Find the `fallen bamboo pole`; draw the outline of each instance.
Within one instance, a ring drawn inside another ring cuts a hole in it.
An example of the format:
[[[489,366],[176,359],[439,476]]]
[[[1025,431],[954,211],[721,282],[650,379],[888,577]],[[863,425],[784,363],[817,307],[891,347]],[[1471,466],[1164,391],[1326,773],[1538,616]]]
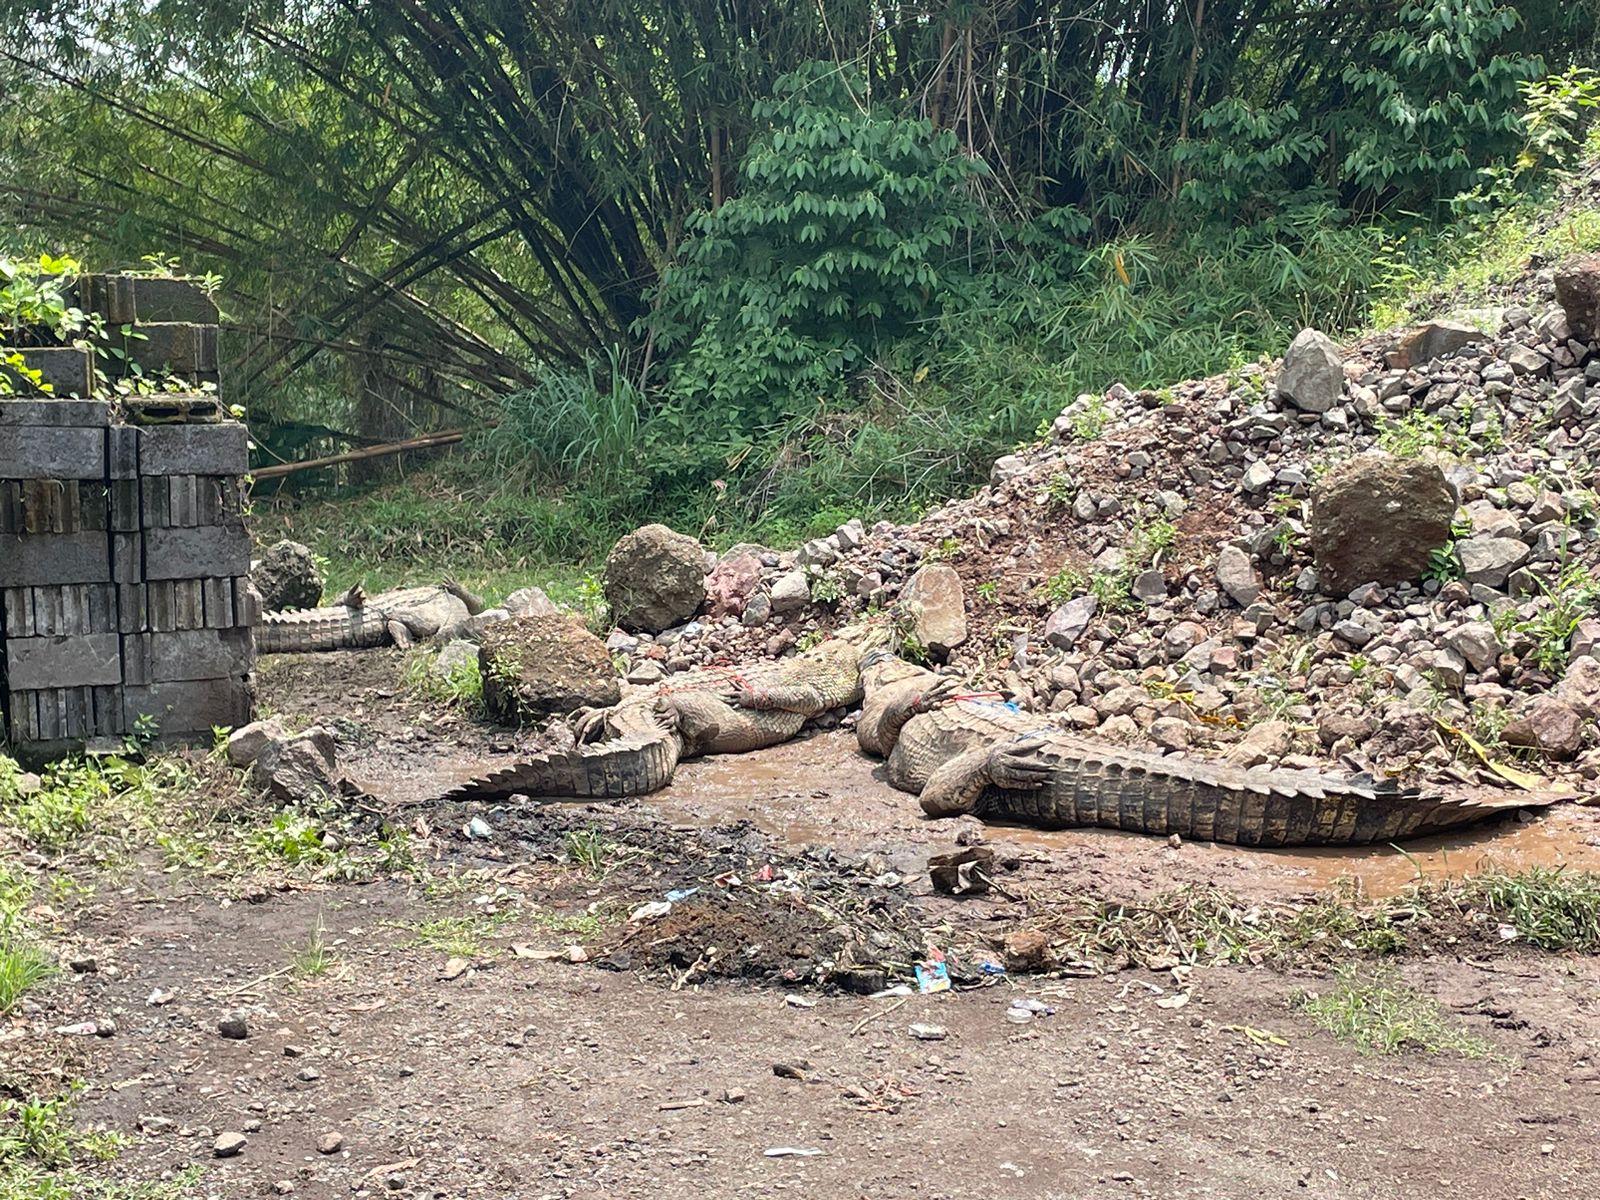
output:
[[[250,473],[256,481],[282,477],[300,471],[386,456],[413,450],[420,450],[458,443],[466,437],[464,429],[427,435],[399,442],[364,448],[360,450],[319,458],[271,466],[254,470]]]

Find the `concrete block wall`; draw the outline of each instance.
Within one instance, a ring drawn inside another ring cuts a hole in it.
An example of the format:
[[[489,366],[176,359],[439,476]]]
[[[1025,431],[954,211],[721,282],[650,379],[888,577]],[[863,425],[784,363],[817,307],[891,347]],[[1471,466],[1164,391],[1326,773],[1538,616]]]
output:
[[[220,419],[215,395],[197,392],[192,398],[167,393],[126,399],[115,407],[101,400],[0,397],[0,728],[11,752],[32,759],[119,739],[151,718],[163,737],[206,736],[214,725],[237,726],[252,718],[256,596],[249,587],[250,543],[242,514],[248,439],[243,425]],[[198,382],[215,371],[215,309],[201,291],[180,281],[111,276],[82,280],[82,299],[131,322],[146,310],[207,332],[187,335],[190,346],[210,344],[212,357],[187,371]]]

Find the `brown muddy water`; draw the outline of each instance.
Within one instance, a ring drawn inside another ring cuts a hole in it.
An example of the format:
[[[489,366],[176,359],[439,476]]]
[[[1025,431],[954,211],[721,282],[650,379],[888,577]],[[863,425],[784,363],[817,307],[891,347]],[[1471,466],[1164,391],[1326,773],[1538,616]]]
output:
[[[1347,880],[1371,897],[1391,896],[1418,880],[1460,877],[1497,867],[1510,871],[1538,865],[1600,872],[1600,810],[1564,802],[1534,815],[1512,815],[1447,835],[1412,840],[1399,849],[1390,845],[1294,850],[1262,850],[1195,842],[1173,849],[1161,838],[1096,829],[1051,831],[996,825],[985,826],[989,841],[1050,860],[1064,874],[1096,877],[1103,886],[1123,875],[1139,889],[1203,882],[1223,884],[1244,895],[1276,896],[1321,890]],[[676,824],[706,825],[746,819],[790,845],[822,844],[856,852],[874,849],[913,857],[948,848],[960,826],[923,817],[914,797],[894,790],[884,781],[881,765],[861,756],[852,734],[830,731],[754,754],[711,758],[681,765],[673,786],[640,802]]]

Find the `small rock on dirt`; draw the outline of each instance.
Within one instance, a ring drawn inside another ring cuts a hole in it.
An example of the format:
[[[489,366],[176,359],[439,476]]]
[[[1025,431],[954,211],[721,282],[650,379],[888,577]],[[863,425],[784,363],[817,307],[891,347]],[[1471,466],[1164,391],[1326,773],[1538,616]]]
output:
[[[330,1155],[340,1152],[344,1144],[344,1139],[342,1134],[338,1132],[329,1132],[322,1135],[318,1140],[316,1147],[319,1154]]]
[[[1396,369],[1423,365],[1442,356],[1486,340],[1487,335],[1476,327],[1461,321],[1434,319],[1404,333],[1399,339],[1394,350],[1388,356],[1388,364]]]
[[[622,693],[606,644],[568,615],[537,615],[507,619],[488,629],[478,650],[485,708],[491,719],[511,726],[588,706],[603,707],[618,703]]]
[[[1247,608],[1261,595],[1262,585],[1248,554],[1237,546],[1225,545],[1219,552],[1216,570],[1217,585],[1241,608]]]
[[[270,741],[256,757],[250,772],[258,785],[272,797],[284,803],[298,803],[323,799],[338,794],[340,777],[336,765],[336,751],[333,736],[321,726],[313,726],[300,734]]]
[[[623,628],[655,634],[682,623],[697,613],[706,596],[705,579],[705,551],[697,540],[660,524],[650,524],[621,537],[608,555],[604,571],[604,591],[615,621]]]
[[[213,1153],[215,1158],[227,1158],[239,1155],[247,1145],[247,1139],[242,1133],[234,1132],[224,1132],[217,1136],[213,1145]]]
[[[946,1028],[938,1024],[916,1023],[910,1026],[908,1031],[914,1039],[928,1041],[944,1040],[949,1036]]]
[[[1050,645],[1059,649],[1071,649],[1083,635],[1098,610],[1098,599],[1092,595],[1084,595],[1069,601],[1052,612],[1045,625],[1045,639]]]
[[[1318,580],[1332,594],[1344,595],[1364,583],[1373,582],[1386,586],[1417,579],[1429,564],[1430,554],[1448,541],[1457,504],[1442,471],[1435,463],[1378,454],[1362,456],[1330,471],[1312,492],[1309,532]]]
[[[250,581],[260,595],[263,611],[315,608],[320,602],[325,584],[311,551],[305,545],[289,540],[282,540],[269,547],[260,559],[251,566]]]
[[[1565,760],[1575,757],[1582,749],[1584,741],[1584,720],[1569,704],[1553,696],[1545,695],[1534,699],[1525,712],[1513,718],[1506,726],[1502,736],[1506,744],[1540,750],[1552,759]]]
[[[506,596],[501,606],[511,617],[530,616],[550,616],[559,615],[562,611],[539,587],[528,586],[517,590]]]
[[[218,1023],[218,1033],[222,1038],[230,1040],[245,1040],[249,1035],[248,1022],[243,1014],[235,1013],[224,1016]]]

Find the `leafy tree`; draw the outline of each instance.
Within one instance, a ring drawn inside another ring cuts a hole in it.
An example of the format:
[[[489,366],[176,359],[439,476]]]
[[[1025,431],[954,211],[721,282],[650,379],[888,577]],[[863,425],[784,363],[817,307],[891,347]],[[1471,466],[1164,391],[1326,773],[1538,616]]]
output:
[[[860,367],[879,340],[901,336],[920,320],[936,314],[955,280],[966,271],[957,253],[957,238],[974,227],[976,208],[966,186],[986,173],[983,164],[961,153],[955,135],[866,99],[865,80],[818,62],[779,79],[773,99],[756,104],[753,117],[769,127],[753,143],[739,170],[739,194],[719,207],[693,215],[677,264],[666,275],[648,326],[663,352],[679,351],[669,379],[673,398],[699,421],[725,424],[730,410],[744,428],[790,417],[839,392],[845,374]]]

